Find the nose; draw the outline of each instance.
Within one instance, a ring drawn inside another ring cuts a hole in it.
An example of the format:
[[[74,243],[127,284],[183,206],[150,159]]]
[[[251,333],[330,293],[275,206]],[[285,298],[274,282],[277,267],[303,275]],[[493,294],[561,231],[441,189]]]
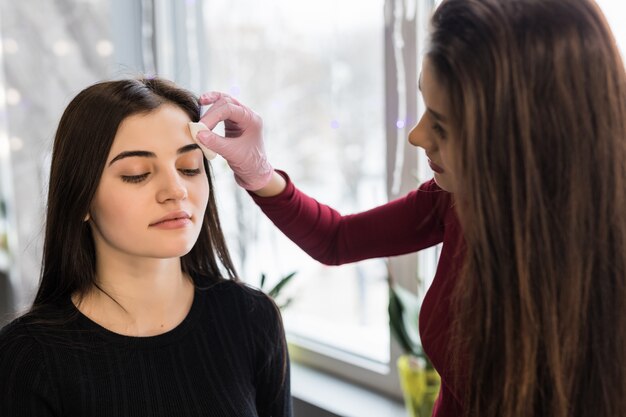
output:
[[[186,199],[188,195],[188,192],[186,187],[181,180],[180,176],[177,171],[173,172],[164,173],[157,194],[157,199],[159,203],[164,203],[170,201],[177,201]]]
[[[418,122],[413,128],[410,132],[408,140],[414,146],[423,148],[428,153],[432,153],[436,150],[437,146],[436,142],[433,138],[429,131],[428,122],[427,117],[425,112]]]

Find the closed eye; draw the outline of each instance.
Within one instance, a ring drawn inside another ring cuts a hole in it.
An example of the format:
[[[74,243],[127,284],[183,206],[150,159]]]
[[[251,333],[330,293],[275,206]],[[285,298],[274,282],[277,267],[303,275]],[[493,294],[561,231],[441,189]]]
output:
[[[143,181],[147,178],[150,173],[148,172],[143,174],[135,175],[125,175],[121,176],[123,181],[129,183],[139,183]],[[182,174],[190,177],[195,176],[201,173],[201,169],[178,169]]]
[[[431,126],[431,127],[434,132],[442,139],[445,139],[446,137],[446,132],[439,123],[436,123]]]
[[[131,183],[138,183],[146,179],[149,174],[150,173],[144,173],[144,174],[128,176],[121,176],[121,177],[124,182]]]
[[[189,176],[193,176],[197,175],[201,173],[201,171],[198,167],[198,169],[180,169],[179,171],[184,175]]]

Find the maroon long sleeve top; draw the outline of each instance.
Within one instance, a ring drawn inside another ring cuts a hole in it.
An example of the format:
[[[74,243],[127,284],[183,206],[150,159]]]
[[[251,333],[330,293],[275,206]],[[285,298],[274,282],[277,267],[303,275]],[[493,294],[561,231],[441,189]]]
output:
[[[449,333],[452,325],[450,299],[462,260],[462,234],[453,206],[452,194],[440,189],[432,179],[405,196],[370,210],[356,214],[344,215],[306,195],[295,187],[285,172],[278,171],[287,181],[286,189],[277,196],[269,197],[260,197],[250,193],[255,202],[280,230],[313,258],[326,265],[338,265],[378,257],[386,257],[410,253],[443,243],[435,277],[425,296],[420,312],[419,325],[423,349],[442,378],[442,386],[432,415],[438,417],[457,417],[460,413],[459,387],[453,387],[453,374],[449,358]]]

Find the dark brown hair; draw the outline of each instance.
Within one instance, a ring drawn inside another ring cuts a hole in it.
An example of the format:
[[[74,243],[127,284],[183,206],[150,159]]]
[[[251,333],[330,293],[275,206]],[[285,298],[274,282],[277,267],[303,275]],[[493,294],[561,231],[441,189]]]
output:
[[[193,122],[200,119],[200,108],[197,98],[191,93],[168,81],[156,78],[145,78],[102,82],[84,89],[70,102],[61,118],[54,142],[51,167],[41,282],[31,312],[43,307],[61,302],[74,293],[82,295],[95,284],[95,251],[91,230],[87,222],[83,222],[96,191],[111,147],[117,131],[122,121],[133,115],[152,112],[165,103],[174,105],[183,110]],[[182,269],[191,275],[196,286],[203,287],[224,280],[223,273],[229,278],[236,280],[236,273],[230,257],[220,225],[213,189],[212,176],[208,162],[204,159],[210,189],[208,206],[203,220],[202,230],[195,245],[190,252],[181,258]]]
[[[433,14],[428,58],[451,103],[451,115],[458,134],[454,138],[457,207],[466,242],[465,265],[455,292],[454,356],[460,386],[468,387],[463,397],[466,415],[486,417],[496,416],[603,417],[626,416],[626,79],[624,66],[613,36],[598,6],[591,0],[445,0]]]

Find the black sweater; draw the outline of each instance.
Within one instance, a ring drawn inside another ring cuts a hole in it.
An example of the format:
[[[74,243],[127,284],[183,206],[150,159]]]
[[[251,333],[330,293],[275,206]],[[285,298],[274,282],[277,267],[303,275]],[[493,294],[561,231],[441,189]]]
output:
[[[75,316],[61,325],[42,324],[27,316],[16,320],[0,331],[0,416],[65,417],[205,416],[210,417],[287,417],[292,415],[289,382],[288,356],[279,313],[264,294],[230,281],[224,281],[208,289],[196,290],[190,312],[180,325],[165,334],[148,337],[129,337],[110,332],[81,314],[68,300],[51,311],[45,318]]]

